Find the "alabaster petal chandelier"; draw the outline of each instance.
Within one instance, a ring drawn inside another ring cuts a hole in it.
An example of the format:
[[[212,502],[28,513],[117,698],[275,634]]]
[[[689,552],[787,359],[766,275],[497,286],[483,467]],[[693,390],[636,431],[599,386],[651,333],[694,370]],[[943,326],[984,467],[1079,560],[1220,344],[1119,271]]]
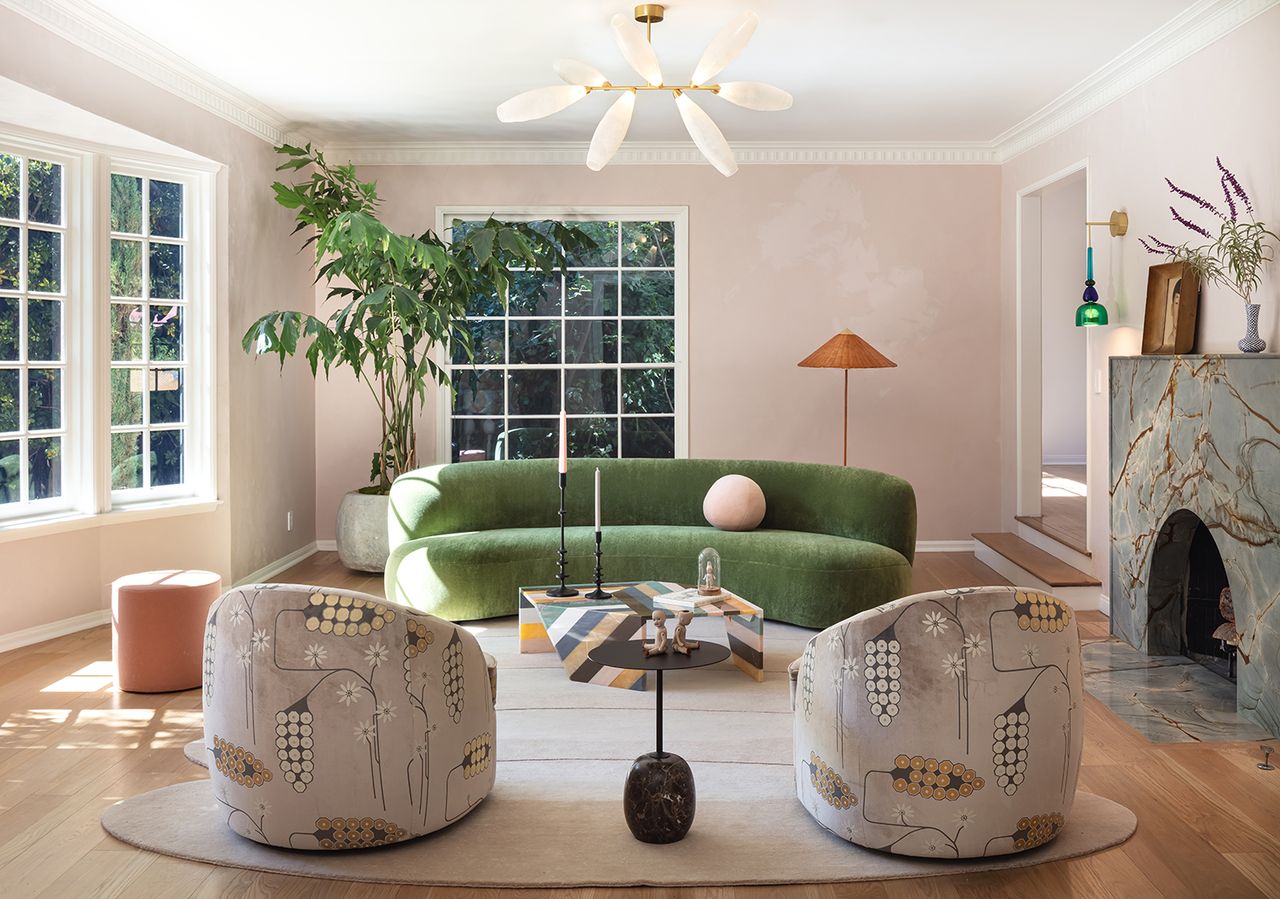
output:
[[[554,68],[565,84],[538,88],[518,95],[497,106],[498,120],[508,123],[530,121],[555,114],[596,92],[620,92],[620,96],[612,103],[596,127],[587,154],[587,167],[599,172],[612,159],[628,134],[638,91],[670,91],[688,133],[703,156],[726,177],[738,171],[732,149],[713,120],[689,95],[702,91],[742,107],[762,111],[782,111],[792,106],[792,95],[776,87],[755,80],[713,83],[713,79],[741,53],[758,27],[759,17],[748,11],[726,26],[710,43],[695,68],[687,84],[666,84],[651,38],[652,25],[663,20],[665,8],[657,4],[643,4],[635,7],[633,22],[622,12],[613,17],[611,24],[619,49],[625,59],[645,82],[641,84],[613,84],[596,67],[574,60],[559,60]]]

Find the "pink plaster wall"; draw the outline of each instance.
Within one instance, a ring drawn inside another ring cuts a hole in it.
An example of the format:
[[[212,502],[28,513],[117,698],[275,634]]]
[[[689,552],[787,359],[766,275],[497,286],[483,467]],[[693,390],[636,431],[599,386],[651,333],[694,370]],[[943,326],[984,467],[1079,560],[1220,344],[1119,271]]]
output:
[[[1129,212],[1130,235],[1112,240],[1095,229],[1095,264],[1101,296],[1109,311],[1111,327],[1089,329],[1089,379],[1102,372],[1102,393],[1089,392],[1089,441],[1090,541],[1094,570],[1108,590],[1109,570],[1107,361],[1110,356],[1139,354],[1148,266],[1162,260],[1148,255],[1136,241],[1149,232],[1177,242],[1182,239],[1167,210],[1172,198],[1162,179],[1166,175],[1182,186],[1215,200],[1222,197],[1215,176],[1215,154],[1238,175],[1252,195],[1260,219],[1275,225],[1280,219],[1280,55],[1280,8],[1270,10],[1052,140],[1014,158],[1001,168],[1001,407],[1003,518],[1011,523],[1014,510],[1015,446],[1015,212],[1017,192],[1085,159],[1088,163],[1088,217],[1104,220],[1114,208]],[[1238,352],[1235,343],[1244,333],[1243,305],[1231,293],[1207,285],[1201,293],[1198,352]],[[1273,351],[1280,349],[1280,280],[1274,265],[1256,298],[1263,306],[1260,331]]]
[[[239,337],[254,318],[273,308],[299,308],[308,302],[312,291],[305,261],[297,256],[288,213],[275,205],[269,185],[274,178],[275,158],[269,143],[59,38],[10,9],[0,8],[0,29],[5,49],[0,56],[0,75],[59,99],[225,165],[218,181],[222,242],[219,250],[218,383],[219,508],[214,511],[0,543],[0,603],[5,610],[0,635],[104,608],[109,598],[108,581],[122,573],[152,568],[201,567],[218,571],[229,583],[314,540],[314,391],[309,373],[295,367],[282,374],[270,361],[247,358],[239,348]],[[286,512],[295,511],[295,531],[286,532]]]
[[[473,167],[366,167],[361,176],[378,180],[388,222],[401,230],[434,227],[437,206],[688,206],[689,212],[690,455],[840,463],[841,373],[797,368],[796,363],[841,328],[849,326],[900,365],[896,370],[851,371],[850,463],[891,472],[911,480],[919,497],[921,540],[958,539],[995,526],[999,517],[998,172],[997,167],[745,166],[730,180],[703,166],[618,166],[596,174],[581,166]],[[365,484],[376,437],[376,416],[365,389],[343,371],[318,387],[316,397],[317,537],[332,538],[337,504],[345,490]],[[435,461],[434,409],[424,416],[419,447],[424,465]]]

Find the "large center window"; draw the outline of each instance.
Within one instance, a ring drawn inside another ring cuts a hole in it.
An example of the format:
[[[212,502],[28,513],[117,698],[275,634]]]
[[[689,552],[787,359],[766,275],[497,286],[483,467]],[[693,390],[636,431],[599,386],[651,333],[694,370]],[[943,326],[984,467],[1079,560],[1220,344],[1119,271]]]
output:
[[[500,219],[556,219],[583,229],[597,245],[592,251],[568,259],[567,273],[517,272],[505,302],[498,296],[479,297],[467,314],[475,358],[470,362],[459,349],[449,361],[454,388],[447,426],[448,454],[453,462],[554,457],[558,451],[558,416],[563,407],[569,419],[569,454],[573,457],[673,457],[687,455],[685,428],[685,346],[686,300],[683,209],[665,214],[569,216],[532,212],[495,214]],[[443,220],[456,238],[485,215],[448,214]]]

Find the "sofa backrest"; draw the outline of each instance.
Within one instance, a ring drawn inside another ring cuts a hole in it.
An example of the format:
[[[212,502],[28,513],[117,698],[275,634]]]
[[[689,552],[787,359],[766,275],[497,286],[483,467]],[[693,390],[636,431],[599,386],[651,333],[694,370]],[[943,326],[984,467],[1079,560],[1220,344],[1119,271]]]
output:
[[[828,534],[879,543],[913,560],[916,530],[915,496],[910,484],[899,478],[872,470],[792,462],[694,459],[604,459],[569,461],[566,525],[581,526],[593,524],[593,473],[598,466],[602,476],[602,515],[604,525],[708,526],[702,512],[703,499],[710,486],[724,474],[741,474],[756,480],[765,494],[767,509],[761,528]],[[448,533],[505,528],[558,526],[558,485],[555,459],[445,464],[403,474],[392,486],[389,518],[391,548],[409,540]]]

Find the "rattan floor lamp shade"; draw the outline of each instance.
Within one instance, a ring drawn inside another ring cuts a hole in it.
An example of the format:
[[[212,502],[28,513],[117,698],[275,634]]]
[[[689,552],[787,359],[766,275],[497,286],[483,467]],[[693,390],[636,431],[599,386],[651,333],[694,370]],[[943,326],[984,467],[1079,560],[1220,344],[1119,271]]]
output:
[[[844,369],[843,440],[842,465],[847,465],[848,430],[848,370],[855,369],[891,368],[897,364],[887,358],[850,330],[846,328],[839,332],[799,363],[799,367]]]

